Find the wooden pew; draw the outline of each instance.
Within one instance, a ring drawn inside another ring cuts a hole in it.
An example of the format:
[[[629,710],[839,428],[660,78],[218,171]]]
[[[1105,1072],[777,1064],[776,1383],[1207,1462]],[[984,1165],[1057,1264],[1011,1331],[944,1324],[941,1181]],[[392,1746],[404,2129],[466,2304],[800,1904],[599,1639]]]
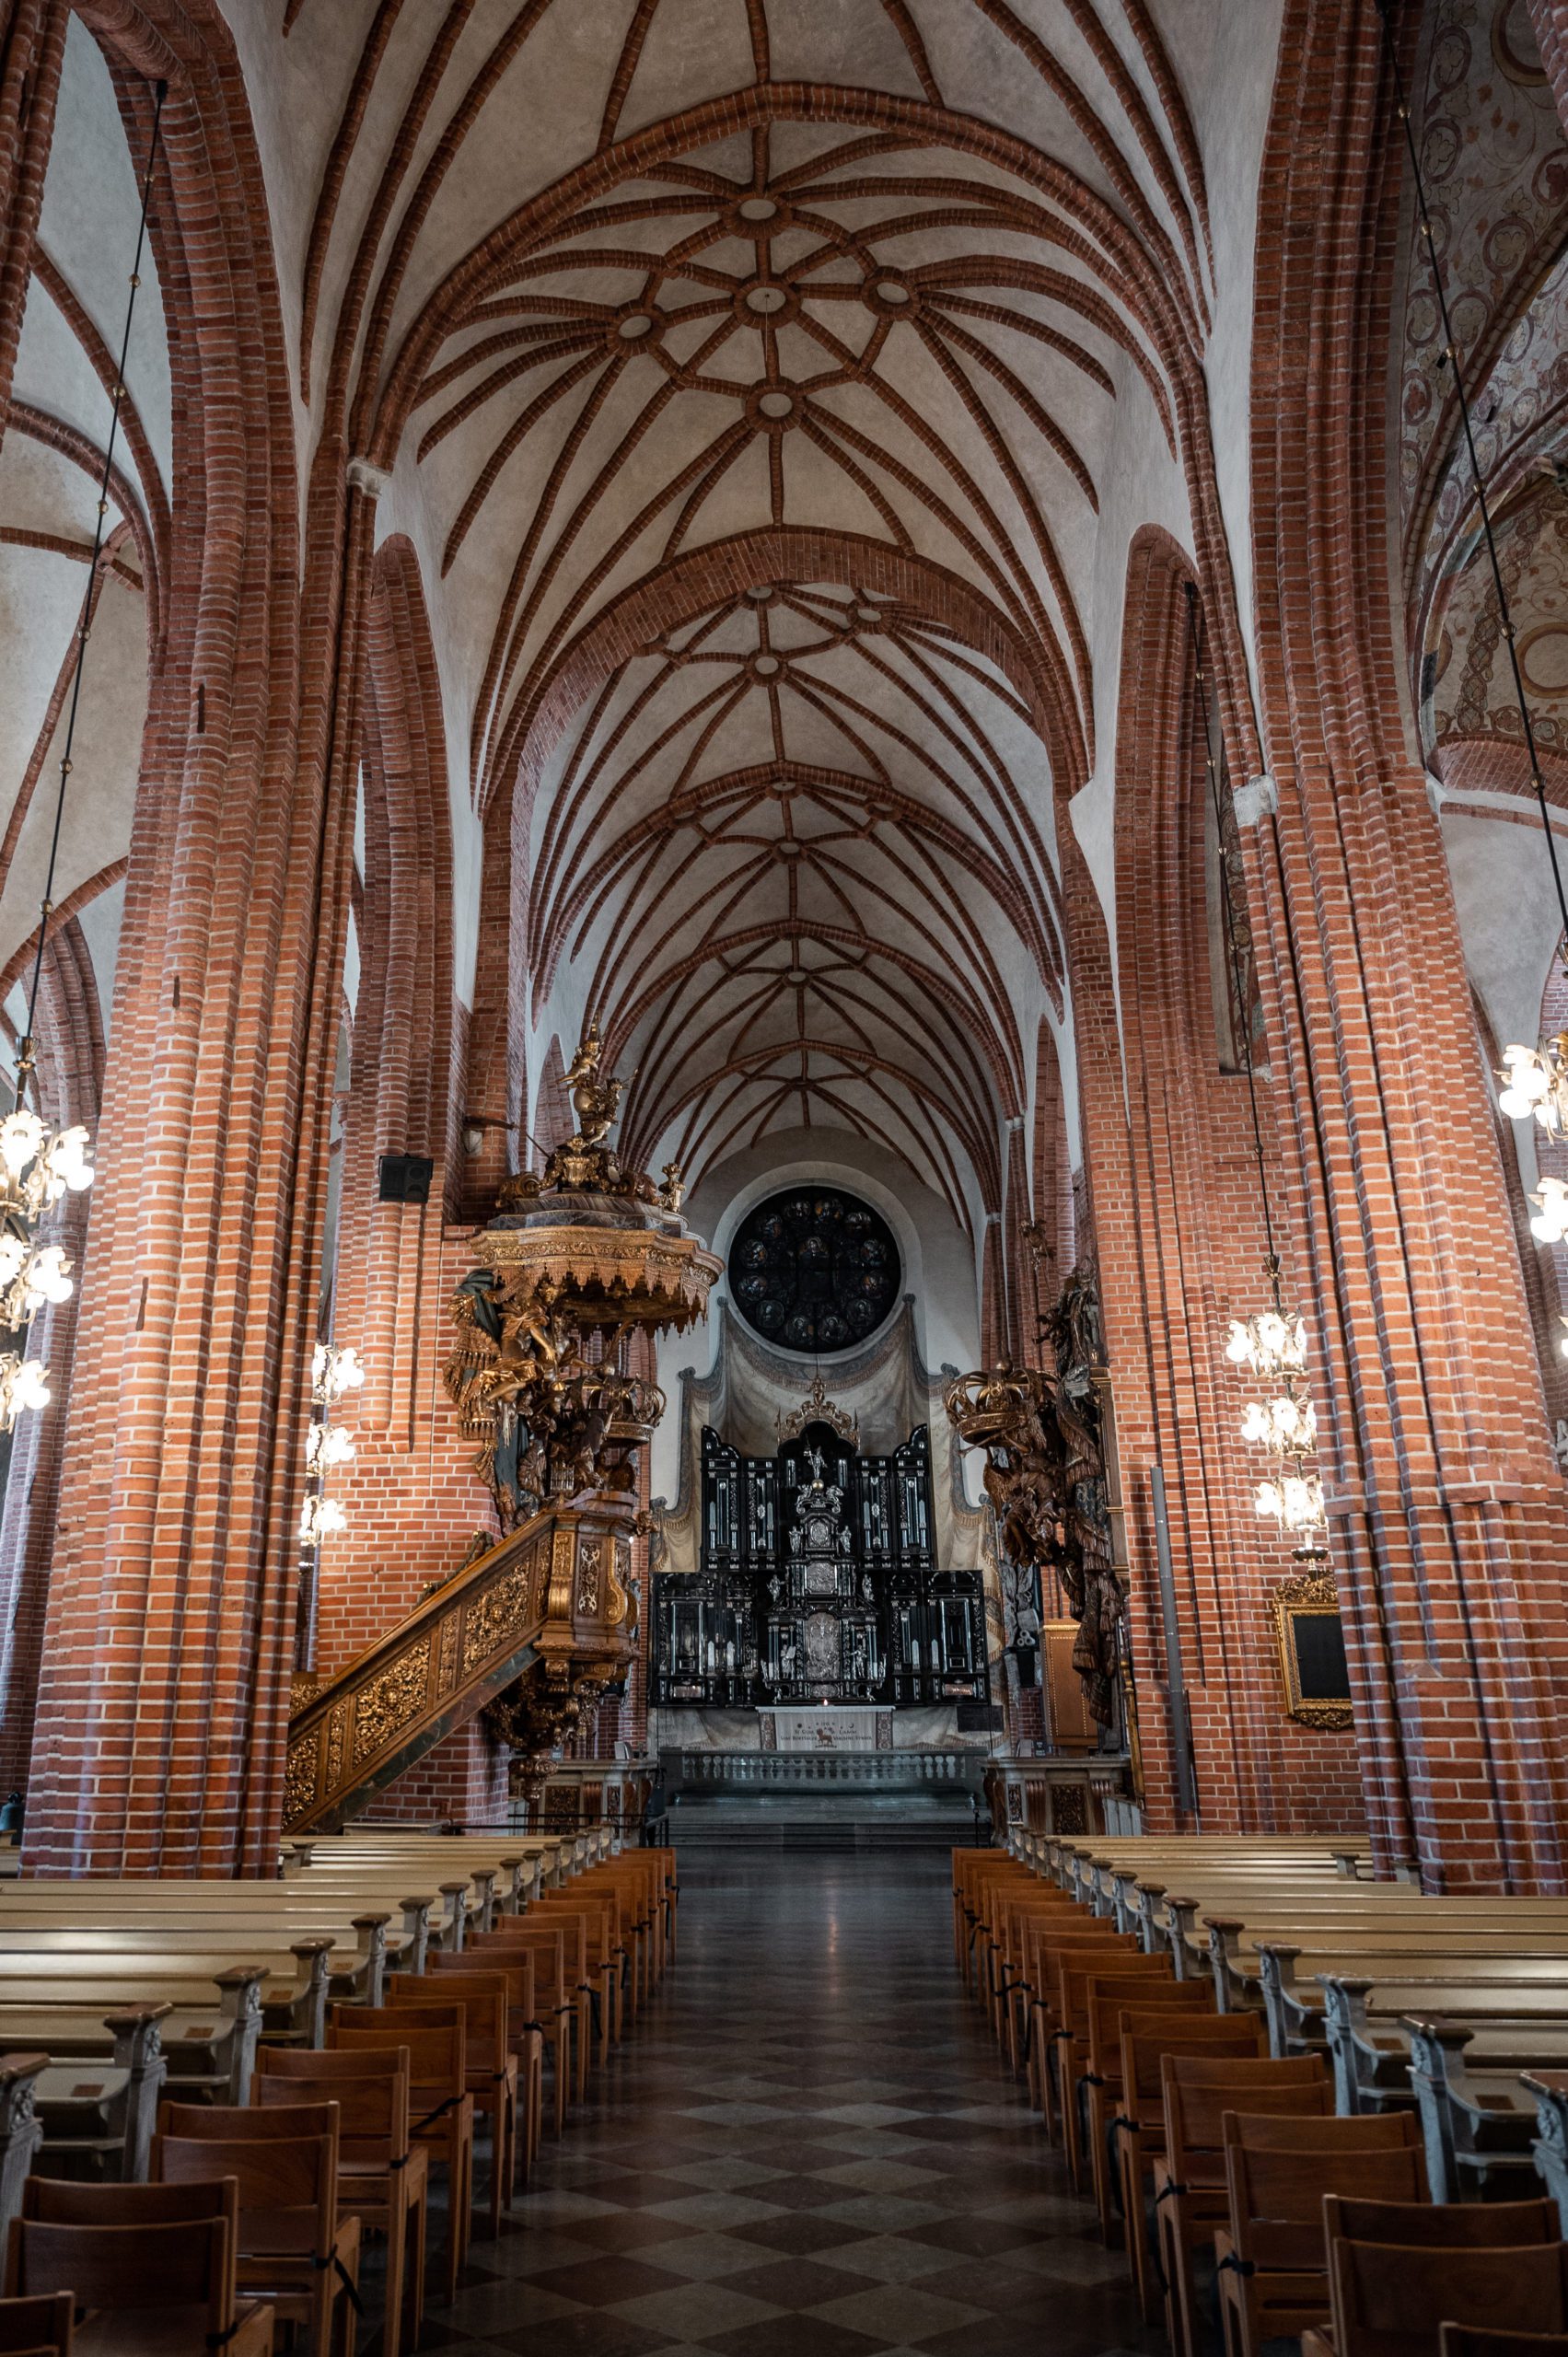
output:
[[[33,2167],[44,2129],[35,2114],[35,2088],[51,2065],[48,2054],[41,2051],[22,2051],[0,2056],[0,2246],[5,2243],[11,2219],[19,2213],[23,2185]]]

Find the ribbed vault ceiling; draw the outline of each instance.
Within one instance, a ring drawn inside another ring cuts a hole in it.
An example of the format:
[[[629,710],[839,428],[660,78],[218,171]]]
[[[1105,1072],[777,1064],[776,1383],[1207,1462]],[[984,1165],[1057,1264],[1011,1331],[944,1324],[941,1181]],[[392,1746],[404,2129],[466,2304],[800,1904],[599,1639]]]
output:
[[[536,1074],[547,1041],[591,1007],[637,1069],[625,1115],[632,1142],[703,1160],[788,1125],[849,1126],[909,1163],[970,1217],[998,1203],[1003,1123],[1028,1111],[1039,1022],[1065,1014],[1051,806],[1096,766],[1092,620],[1104,592],[1106,509],[1131,446],[1181,484],[1207,414],[1202,366],[1215,290],[1208,196],[1189,99],[1211,79],[1213,29],[1160,0],[264,0],[226,12],[258,133],[302,421],[302,500],[310,508],[309,453],[366,459],[387,478],[380,529],[409,530],[419,552],[454,753],[492,861],[513,860],[510,1004]],[[124,153],[75,215],[108,251]],[[834,562],[781,567],[779,542],[837,542]],[[582,664],[584,644],[632,614],[611,661]]]
[[[1043,750],[1016,694],[992,668],[917,613],[852,586],[759,583],[676,629],[608,680],[536,797],[528,952],[538,1016],[565,973],[571,997],[598,1010],[620,1062],[633,1066],[622,1132],[634,1154],[665,1142],[688,1168],[788,1128],[856,1128],[930,1178],[964,1220],[967,1169],[993,1195],[1001,1123],[1028,1101],[1023,1010],[1062,1012],[1063,959],[1053,871],[1040,825]]]
[[[1196,403],[1214,273],[1202,170],[1178,69],[1145,0],[550,0],[435,9],[288,0],[285,75],[295,76],[295,172],[318,142],[321,171],[308,211],[292,193],[303,251],[301,391],[343,412],[349,440],[417,505],[450,679],[462,679],[475,808],[522,796],[511,837],[527,970],[513,972],[514,1015],[536,1047],[594,1011],[631,1081],[622,1132],[633,1152],[674,1151],[691,1170],[785,1128],[855,1129],[940,1189],[967,1225],[998,1202],[1005,1121],[1027,1113],[1039,1022],[1065,1012],[1051,816],[1053,774],[1076,784],[1093,770],[1095,686],[1086,623],[1109,470],[1129,426],[1170,467]],[[587,633],[635,608],[638,622],[575,711],[561,687]],[[839,535],[845,552],[830,580],[784,575],[764,542]],[[955,619],[966,605],[1025,653],[1029,706]],[[922,610],[888,586],[888,560],[922,569]],[[693,611],[690,568],[711,551],[712,578]],[[661,611],[659,587],[681,567],[689,586]]]

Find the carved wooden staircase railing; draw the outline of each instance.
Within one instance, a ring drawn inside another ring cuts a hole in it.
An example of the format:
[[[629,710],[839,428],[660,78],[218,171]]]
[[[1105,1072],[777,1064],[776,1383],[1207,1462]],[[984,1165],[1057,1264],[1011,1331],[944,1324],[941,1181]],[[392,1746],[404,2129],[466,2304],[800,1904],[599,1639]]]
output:
[[[285,1775],[285,1829],[291,1833],[336,1830],[429,1748],[464,1724],[535,1664],[562,1674],[576,1665],[613,1676],[630,1656],[634,1625],[630,1601],[631,1513],[608,1503],[588,1508],[549,1507],[443,1584],[291,1715]]]

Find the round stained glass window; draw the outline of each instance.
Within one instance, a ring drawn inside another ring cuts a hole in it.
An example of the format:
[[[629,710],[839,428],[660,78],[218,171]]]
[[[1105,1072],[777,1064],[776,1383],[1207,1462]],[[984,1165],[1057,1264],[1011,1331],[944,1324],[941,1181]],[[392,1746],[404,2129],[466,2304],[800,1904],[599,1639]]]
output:
[[[744,1320],[765,1340],[792,1350],[826,1355],[854,1348],[881,1325],[899,1297],[902,1264],[892,1232],[881,1216],[854,1197],[835,1190],[803,1188],[774,1194],[749,1213],[731,1245],[728,1266],[731,1296]]]

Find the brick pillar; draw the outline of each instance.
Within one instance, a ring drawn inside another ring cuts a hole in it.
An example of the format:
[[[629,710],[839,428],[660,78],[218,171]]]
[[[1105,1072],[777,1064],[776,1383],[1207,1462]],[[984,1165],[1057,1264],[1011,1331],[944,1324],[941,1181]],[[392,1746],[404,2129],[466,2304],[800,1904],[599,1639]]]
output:
[[[338,760],[336,797],[326,795],[328,713],[352,736],[351,697],[328,694],[335,665],[353,681],[352,633],[339,631],[338,587],[362,577],[367,521],[343,492],[341,453],[325,453],[338,487],[311,501],[313,578],[332,586],[314,598],[305,738],[300,737],[299,496],[265,192],[228,37],[215,13],[170,15],[166,34],[117,0],[84,0],[81,13],[105,41],[132,143],[145,136],[152,72],[171,72],[152,226],[173,365],[175,469],[183,493],[171,538],[166,633],[155,653],[98,1146],[91,1260],[80,1308],[81,1359],[95,1374],[71,1402],[64,1445],[71,1468],[52,1573],[29,1794],[28,1864],[41,1872],[271,1873],[280,1817],[302,1416],[335,1025],[316,1019],[335,1000],[353,823],[352,767]]]
[[[1315,1386],[1371,1829],[1380,1866],[1414,1852],[1432,1887],[1555,1891],[1564,1887],[1562,1745],[1568,1518],[1554,1462],[1442,842],[1406,734],[1388,589],[1385,443],[1389,291],[1400,157],[1372,0],[1294,0],[1288,10],[1260,192],[1253,399],[1252,493],[1260,696],[1272,790],[1257,795],[1248,845],[1249,893],[1285,1015],[1271,1051],[1301,1199],[1303,1295],[1315,1341]]]
[[[1129,1608],[1149,1817],[1157,1828],[1177,1824],[1167,1634],[1157,1588],[1151,1469],[1164,1473],[1182,1666],[1192,1723],[1199,1824],[1205,1832],[1355,1829],[1363,1818],[1353,1736],[1305,1728],[1286,1716],[1269,1592],[1295,1570],[1287,1544],[1251,1511],[1250,1488],[1263,1469],[1238,1436],[1245,1390],[1223,1355],[1229,1318],[1263,1306],[1266,1247],[1246,1076],[1223,1068],[1210,959],[1205,850],[1206,774],[1184,555],[1163,533],[1149,529],[1132,543],[1124,608],[1117,763],[1115,912],[1120,994],[1112,991],[1110,952],[1074,840],[1065,875],[1086,1148],[1094,1190],[1100,1282],[1132,1582]],[[1267,1079],[1259,1093],[1278,1240],[1286,1201]]]

